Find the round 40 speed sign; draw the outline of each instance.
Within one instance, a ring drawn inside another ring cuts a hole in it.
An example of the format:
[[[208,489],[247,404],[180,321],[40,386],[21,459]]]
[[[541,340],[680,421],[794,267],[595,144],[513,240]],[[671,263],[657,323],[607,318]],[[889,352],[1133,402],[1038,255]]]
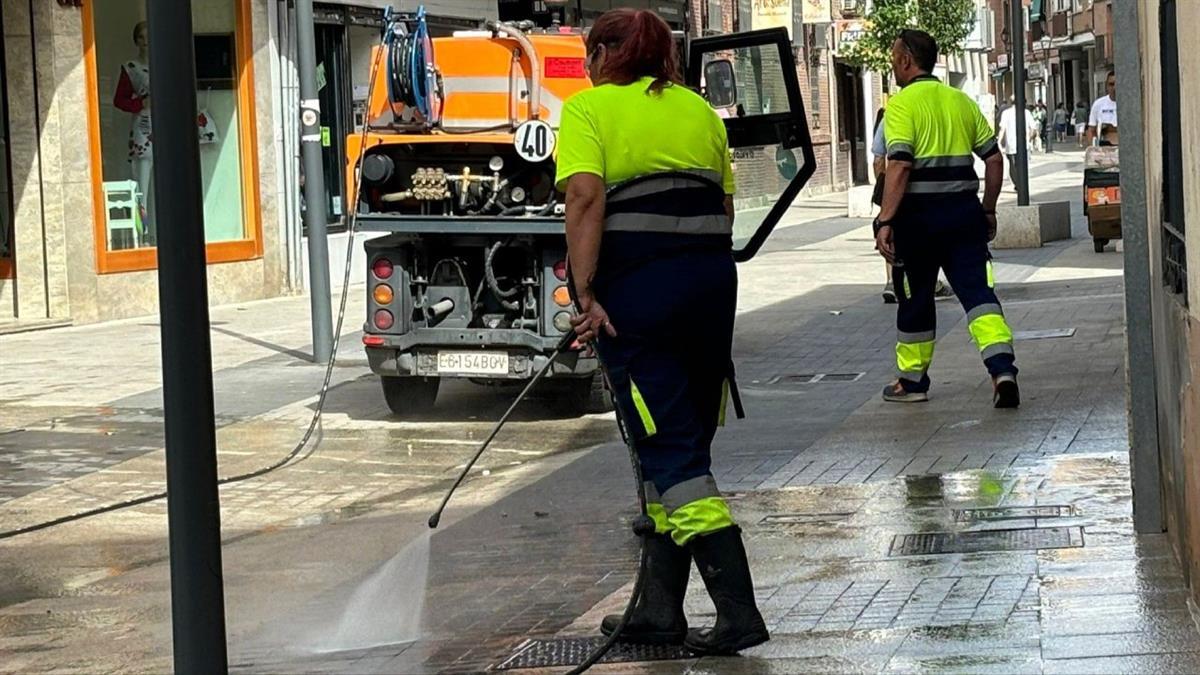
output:
[[[554,130],[547,122],[540,120],[528,120],[520,125],[516,130],[513,141],[516,152],[525,160],[532,163],[542,162],[551,157],[555,148],[556,140]]]

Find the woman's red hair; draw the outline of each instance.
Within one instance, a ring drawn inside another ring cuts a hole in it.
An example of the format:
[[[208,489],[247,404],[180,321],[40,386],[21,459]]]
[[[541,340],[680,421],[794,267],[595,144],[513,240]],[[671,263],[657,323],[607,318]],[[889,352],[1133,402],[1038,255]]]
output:
[[[632,83],[644,77],[655,78],[648,90],[657,93],[670,84],[682,84],[676,46],[669,25],[653,11],[622,8],[609,11],[600,16],[588,32],[586,42],[588,54],[594,54],[602,44],[607,50],[600,77],[603,82],[624,85]]]

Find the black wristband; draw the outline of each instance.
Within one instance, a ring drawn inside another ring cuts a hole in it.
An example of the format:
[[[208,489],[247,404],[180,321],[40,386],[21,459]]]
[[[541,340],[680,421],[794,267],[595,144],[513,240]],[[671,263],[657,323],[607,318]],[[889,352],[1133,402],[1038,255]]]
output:
[[[886,226],[891,227],[892,225],[892,220],[884,221],[879,219],[881,218],[877,217],[873,221],[873,233],[877,236],[881,228]]]

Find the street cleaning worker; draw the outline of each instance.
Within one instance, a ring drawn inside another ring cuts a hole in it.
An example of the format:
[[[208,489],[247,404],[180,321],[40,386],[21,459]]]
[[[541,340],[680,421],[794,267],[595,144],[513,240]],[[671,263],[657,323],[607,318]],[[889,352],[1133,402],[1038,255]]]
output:
[[[1012,333],[1006,322],[996,293],[988,243],[996,233],[995,207],[1003,179],[1004,165],[995,136],[976,103],[964,93],[944,84],[931,75],[939,51],[935,40],[923,31],[905,29],[891,47],[894,76],[903,89],[889,100],[884,122],[888,145],[888,164],[883,204],[875,224],[877,249],[893,266],[893,281],[899,300],[897,316],[898,340],[896,348],[898,378],[883,390],[883,400],[895,402],[927,401],[930,382],[928,375],[935,347],[936,313],[934,293],[939,268],[945,272],[967,314],[968,329],[993,380],[995,407],[1016,408],[1020,403]],[[983,201],[978,198],[979,182],[972,153],[984,160],[986,168]]]
[[[733,388],[731,354],[737,284],[735,264],[731,256],[734,181],[724,125],[706,101],[681,83],[676,50],[669,26],[650,10],[616,9],[599,17],[586,36],[587,68],[595,87],[573,95],[563,107],[558,147],[556,184],[566,195],[566,230],[569,259],[581,313],[573,320],[579,340],[593,342],[610,375],[616,401],[639,458],[656,532],[646,541],[649,563],[642,597],[621,637],[632,643],[683,644],[699,654],[731,654],[770,639],[756,602],[746,553],[738,527],[711,474],[711,444]],[[718,611],[714,627],[689,630],[682,606],[693,558]],[[605,617],[601,631],[611,635],[621,617]]]

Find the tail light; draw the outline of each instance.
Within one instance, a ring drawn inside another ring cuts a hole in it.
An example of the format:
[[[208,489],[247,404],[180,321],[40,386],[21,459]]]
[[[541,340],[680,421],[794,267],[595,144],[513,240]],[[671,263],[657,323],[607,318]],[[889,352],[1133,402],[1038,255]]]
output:
[[[386,284],[378,284],[373,291],[373,297],[376,303],[382,305],[390,305],[394,298],[394,294],[390,286]]]
[[[570,292],[566,286],[559,286],[553,293],[554,302],[561,307],[568,307],[571,303]]]
[[[382,346],[384,343],[384,339],[382,336],[374,335],[364,335],[361,340],[365,346]]]
[[[571,329],[571,315],[567,312],[558,312],[553,319],[553,326],[559,331],[564,333]]]
[[[375,312],[374,317],[374,323],[377,328],[381,330],[389,330],[394,324],[394,316],[389,310],[380,309]]]
[[[393,264],[387,257],[382,257],[375,260],[372,267],[373,274],[379,279],[385,280],[390,278],[394,270]]]
[[[566,281],[567,277],[567,264],[566,260],[561,260],[554,264],[553,269],[554,276],[560,281]]]

